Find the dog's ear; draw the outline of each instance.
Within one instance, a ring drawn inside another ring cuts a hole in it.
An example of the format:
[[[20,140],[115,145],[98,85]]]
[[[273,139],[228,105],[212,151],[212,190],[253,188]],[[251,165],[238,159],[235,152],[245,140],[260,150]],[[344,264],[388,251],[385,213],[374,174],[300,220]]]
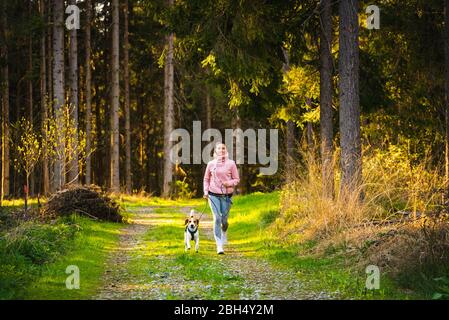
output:
[[[199,219],[195,219],[196,224],[199,225]]]
[[[186,219],[185,222],[184,226],[185,225],[187,225],[189,221],[189,219]]]

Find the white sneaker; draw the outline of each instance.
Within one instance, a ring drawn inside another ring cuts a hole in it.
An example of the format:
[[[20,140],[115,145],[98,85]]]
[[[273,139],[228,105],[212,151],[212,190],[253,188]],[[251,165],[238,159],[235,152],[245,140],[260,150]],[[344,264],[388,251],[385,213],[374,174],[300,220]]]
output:
[[[217,253],[220,254],[224,254],[224,251],[222,245],[217,244]]]
[[[222,241],[223,245],[227,244],[227,232],[222,231]]]

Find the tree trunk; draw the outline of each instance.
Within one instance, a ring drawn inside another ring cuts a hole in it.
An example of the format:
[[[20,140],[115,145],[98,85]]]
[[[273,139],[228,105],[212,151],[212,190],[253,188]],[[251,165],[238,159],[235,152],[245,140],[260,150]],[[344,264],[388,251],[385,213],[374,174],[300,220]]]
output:
[[[163,151],[164,155],[164,161],[163,190],[162,195],[165,197],[169,197],[171,193],[171,186],[173,179],[174,166],[169,156],[172,144],[169,140],[170,135],[174,128],[174,72],[173,57],[174,35],[172,32],[171,34],[167,36],[167,54],[165,64],[164,96],[164,147]],[[173,0],[168,0],[169,7],[173,5]]]
[[[111,124],[111,161],[110,165],[111,175],[110,188],[112,192],[116,193],[120,192],[119,156],[119,97],[120,93],[119,80],[119,74],[120,70],[119,65],[119,0],[113,0],[112,3],[112,79]]]
[[[30,32],[28,42],[28,79],[27,83],[28,95],[28,117],[31,124],[34,124],[34,120],[33,107],[34,103],[33,98],[33,44],[33,33],[30,29]],[[29,193],[32,197],[34,194],[34,186],[35,184],[34,173],[31,173],[29,177],[29,183],[28,187]],[[32,19],[32,3],[30,0],[28,7],[28,13],[29,19]]]
[[[126,188],[126,193],[130,194],[132,191],[131,160],[131,142],[130,119],[130,107],[129,74],[129,50],[128,19],[129,11],[128,4],[128,0],[125,0],[124,5],[124,74],[125,96],[125,138],[126,162],[125,166]]]
[[[1,19],[2,31],[0,35],[2,38],[2,44],[0,53],[1,59],[5,62],[1,69],[2,91],[2,142],[2,154],[1,154],[2,165],[1,195],[0,199],[2,203],[5,196],[8,197],[10,192],[9,188],[10,184],[10,158],[9,149],[10,151],[9,142],[9,77],[8,57],[7,38],[7,33],[6,31],[7,25],[6,2],[3,2],[1,10]]]
[[[240,179],[240,183],[236,188],[236,194],[245,194],[247,191],[247,177],[244,173],[244,167],[246,166],[242,165],[238,167],[238,171]],[[242,120],[240,116],[238,107],[237,109],[236,107],[234,115],[232,129],[233,127],[234,132],[242,130]],[[238,159],[237,156],[237,152],[238,146],[244,146],[245,141],[243,136],[239,134],[235,139],[235,145],[233,145],[234,150],[233,151],[233,156],[237,164]],[[244,159],[244,155],[242,155],[242,159]]]
[[[294,177],[295,161],[295,149],[296,145],[295,132],[295,123],[291,120],[287,120],[286,125],[286,175],[285,173],[287,183],[291,181]],[[284,48],[282,48],[283,53],[284,57],[283,71],[284,75],[290,71],[289,55],[288,51]]]
[[[64,141],[62,136],[63,128],[63,108],[65,101],[64,57],[64,0],[53,0],[53,94],[54,110],[56,119],[57,133],[56,149],[57,153],[54,166],[54,172],[53,191],[61,190],[65,183],[65,176],[64,171],[65,163],[65,150]]]
[[[30,123],[33,123],[33,84],[32,80],[33,72],[33,62],[32,58],[33,54],[32,37],[33,37],[32,31],[30,31],[28,42],[28,78],[27,82],[28,98],[28,105],[27,109],[28,117]],[[28,11],[29,19],[32,19],[32,3],[31,1],[29,2]]]
[[[445,173],[446,181],[449,181],[449,0],[445,0],[444,5],[445,5],[444,34],[443,38],[444,42],[445,66],[445,132]]]
[[[92,135],[92,95],[91,82],[92,78],[91,71],[91,32],[92,10],[92,5],[91,0],[86,0],[86,19],[85,42],[85,48],[86,52],[85,61],[85,89],[86,111],[86,162],[85,183],[88,185],[92,184],[92,168],[91,149],[92,141],[91,143]]]
[[[358,0],[341,0],[339,5],[340,23],[339,46],[339,66],[340,82],[339,86],[340,118],[341,168],[342,172],[341,183],[341,187],[343,191],[354,191],[361,182],[362,174],[361,149],[360,122],[359,95],[359,60],[358,37]]]
[[[67,164],[69,169],[68,172],[68,182],[71,184],[77,184],[79,175],[78,154],[78,117],[79,103],[78,72],[78,58],[77,29],[75,28],[69,31],[69,37],[70,41],[69,50],[69,80],[70,94],[69,98],[70,110],[70,116],[74,126],[75,130],[73,137],[73,145],[70,149],[71,154],[69,163]],[[70,5],[76,5],[76,0],[70,0]]]
[[[48,99],[47,84],[47,76],[46,53],[46,32],[42,31],[40,42],[40,53],[41,57],[40,72],[40,95],[41,99],[42,121],[42,136],[45,142],[47,140],[46,133],[45,125],[48,118],[48,104],[47,97]],[[49,180],[49,171],[48,164],[47,151],[44,143],[43,155],[44,154],[42,165],[42,191],[44,195],[48,195],[50,187]],[[46,17],[45,16],[45,0],[39,0],[39,10],[42,18]]]
[[[46,7],[47,11],[47,21],[48,25],[47,32],[47,50],[46,54],[47,58],[46,60],[47,68],[47,87],[48,93],[49,117],[52,113],[53,109],[53,76],[52,78],[53,71],[52,66],[53,62],[52,57],[53,50],[52,45],[52,39],[53,35],[52,30],[52,11],[51,2],[49,1],[49,5]]]
[[[26,212],[28,210],[28,206],[29,188],[29,178],[30,176],[27,172],[26,175],[26,183],[24,187],[24,207]]]
[[[207,88],[206,99],[206,123],[207,129],[211,129],[212,127],[212,108],[211,97],[210,93],[209,88]]]
[[[307,145],[309,156],[313,158],[314,154],[314,137],[313,126],[311,122],[307,122]]]
[[[333,66],[331,49],[332,47],[332,15],[331,0],[321,0],[321,24],[320,47],[320,123],[321,145],[322,179],[322,184],[323,196],[328,197],[333,197],[334,189],[333,154],[333,116],[332,103],[333,87],[332,78]]]
[[[95,155],[93,163],[94,170],[92,172],[92,182],[100,186],[107,185],[105,175],[105,171],[100,169],[104,168],[103,161],[103,156],[106,152],[106,148],[99,148],[95,150]],[[101,115],[101,99],[99,93],[99,86],[98,82],[94,82],[95,91],[94,89],[95,95],[95,119],[96,135],[97,143],[103,145],[105,141],[105,138],[102,132],[103,131],[98,128],[102,128],[103,124],[103,120]]]
[[[286,157],[287,155],[286,164],[286,181],[289,182],[293,177],[295,166],[295,150],[296,144],[295,133],[295,129],[296,125],[295,124],[292,120],[288,120],[286,123]]]

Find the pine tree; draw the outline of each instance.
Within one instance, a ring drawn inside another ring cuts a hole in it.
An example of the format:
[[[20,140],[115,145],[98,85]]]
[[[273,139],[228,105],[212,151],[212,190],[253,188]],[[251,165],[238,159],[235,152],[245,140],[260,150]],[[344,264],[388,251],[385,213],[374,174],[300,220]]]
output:
[[[119,154],[119,99],[120,95],[119,76],[120,69],[119,64],[119,0],[113,0],[112,3],[112,67],[111,65],[112,73],[111,116],[111,137],[110,174],[110,187],[111,191],[116,193],[120,192]]]
[[[358,30],[358,0],[342,0],[339,5],[340,24],[339,43],[339,74],[340,78],[339,89],[340,113],[340,133],[341,155],[341,170],[342,172],[341,185],[342,190],[349,191],[354,190],[361,181],[362,170],[361,155],[360,119],[359,96],[359,63]]]

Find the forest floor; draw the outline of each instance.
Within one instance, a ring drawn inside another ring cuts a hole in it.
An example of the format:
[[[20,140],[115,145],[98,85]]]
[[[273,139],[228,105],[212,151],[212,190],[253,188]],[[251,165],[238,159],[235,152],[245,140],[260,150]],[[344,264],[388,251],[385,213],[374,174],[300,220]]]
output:
[[[258,193],[234,197],[229,220],[228,239],[224,255],[217,255],[213,237],[211,212],[204,199],[180,200],[167,200],[151,197],[127,196],[123,195],[118,198],[131,223],[127,224],[94,221],[84,217],[72,217],[69,223],[63,221],[53,226],[35,226],[45,231],[34,243],[42,244],[38,257],[53,250],[46,239],[56,233],[62,237],[61,242],[66,249],[49,262],[37,265],[27,258],[16,260],[4,250],[3,258],[0,262],[10,272],[0,273],[0,282],[5,281],[10,284],[0,294],[0,299],[133,299],[230,300],[261,299],[412,299],[417,297],[412,293],[401,290],[385,276],[381,276],[381,289],[370,291],[365,290],[366,274],[357,267],[354,259],[334,248],[321,254],[313,252],[318,243],[302,240],[300,231],[287,235],[278,233],[279,203],[279,192],[267,193]],[[200,243],[199,252],[184,250],[184,221],[193,207],[198,214],[204,211],[200,224]],[[66,266],[78,266],[80,273],[80,289],[68,290],[66,286]],[[74,236],[65,236],[73,227],[77,230]],[[24,235],[35,236],[35,231]],[[31,271],[30,277],[23,277]]]
[[[184,252],[183,231],[183,221],[193,207],[153,206],[151,207],[142,207],[132,210],[132,223],[123,229],[118,247],[112,253],[103,276],[103,285],[94,299],[291,299],[331,299],[333,296],[325,292],[316,292],[307,288],[307,283],[300,279],[294,270],[273,265],[268,261],[255,255],[254,248],[238,244],[232,237],[232,232],[224,255],[217,255],[212,231],[213,225],[210,213],[203,214],[200,224],[200,248],[197,254],[193,248],[189,252]]]

